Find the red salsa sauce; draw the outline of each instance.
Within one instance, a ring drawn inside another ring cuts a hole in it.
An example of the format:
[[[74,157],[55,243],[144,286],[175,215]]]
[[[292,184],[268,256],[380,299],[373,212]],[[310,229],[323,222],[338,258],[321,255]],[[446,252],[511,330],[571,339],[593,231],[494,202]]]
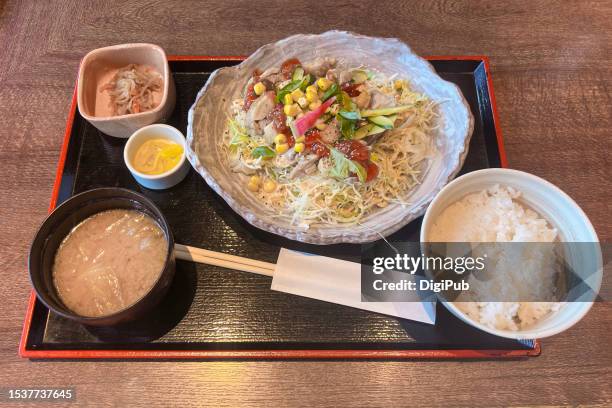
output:
[[[366,183],[374,179],[379,175],[379,167],[369,159],[369,151],[366,145],[356,140],[342,140],[335,143],[334,147],[348,158],[362,165],[366,171]],[[310,129],[305,134],[305,145],[309,150],[311,152],[321,157],[328,157],[330,153],[329,148],[320,140],[320,132],[316,129]]]
[[[296,58],[292,58],[283,62],[281,66],[280,71],[284,78],[287,79],[291,78],[292,74],[296,67],[301,66],[301,62]]]
[[[325,157],[329,156],[330,152],[329,150],[321,140],[320,137],[320,133],[318,129],[309,129],[305,134],[305,146],[313,153],[320,157]]]
[[[378,176],[379,172],[379,170],[378,166],[374,163],[370,161],[366,161],[368,162],[362,163],[361,164],[365,167],[366,171],[366,182],[368,182],[374,179]]]
[[[341,90],[345,92],[351,97],[356,97],[360,95],[361,93],[358,88],[360,87],[360,84],[357,84],[349,82],[346,82],[341,85]]]
[[[266,116],[266,119],[272,121],[274,129],[277,133],[281,133],[286,136],[289,147],[292,147],[294,144],[294,139],[292,133],[290,129],[286,124],[286,116],[283,109],[283,104],[280,103],[275,105],[274,109]]]
[[[342,153],[349,159],[355,161],[362,165],[366,171],[366,182],[373,180],[378,175],[379,171],[378,166],[369,160],[370,152],[366,145],[356,140],[342,140],[335,143],[335,148]]]
[[[365,144],[357,140],[341,140],[336,142],[335,147],[338,151],[342,152],[348,159],[360,162],[365,161],[369,159],[369,150]]]

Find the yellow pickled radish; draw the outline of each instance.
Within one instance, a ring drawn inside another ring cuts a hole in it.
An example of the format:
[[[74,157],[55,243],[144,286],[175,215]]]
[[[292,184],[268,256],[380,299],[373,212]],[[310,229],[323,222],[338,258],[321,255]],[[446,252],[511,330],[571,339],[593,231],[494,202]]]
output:
[[[133,167],[139,172],[150,175],[155,175],[164,173],[176,167],[180,161],[184,152],[183,147],[177,143],[167,139],[161,138],[154,138],[144,142],[137,150],[132,163]]]

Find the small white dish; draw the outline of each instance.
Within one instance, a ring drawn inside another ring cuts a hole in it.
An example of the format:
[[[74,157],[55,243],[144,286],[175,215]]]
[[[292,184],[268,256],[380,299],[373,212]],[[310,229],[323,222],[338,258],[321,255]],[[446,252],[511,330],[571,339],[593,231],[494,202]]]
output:
[[[169,125],[161,124],[153,124],[142,128],[133,133],[126,144],[124,150],[124,160],[126,165],[137,182],[146,188],[158,190],[170,188],[182,181],[189,171],[190,165],[186,158],[186,145],[184,135],[177,129]],[[155,138],[163,138],[175,142],[183,147],[183,151],[179,163],[172,169],[160,174],[154,175],[145,174],[138,171],[132,165],[133,159],[139,147],[146,141]]]
[[[589,219],[580,207],[563,191],[549,182],[532,174],[512,169],[493,168],[474,171],[457,178],[443,188],[434,199],[426,211],[422,224],[420,236],[420,242],[429,242],[429,232],[439,214],[450,205],[469,194],[482,191],[497,184],[514,188],[522,193],[521,201],[550,222],[558,231],[563,242],[584,242],[599,243],[598,237]],[[441,301],[447,309],[461,320],[488,333],[507,338],[518,339],[532,339],[552,336],[568,329],[584,317],[591,307],[600,288],[603,275],[602,256],[597,243],[597,255],[594,259],[578,256],[573,267],[584,268],[597,272],[588,277],[585,281],[593,291],[582,295],[580,301],[564,302],[560,309],[539,321],[534,325],[526,329],[516,331],[491,328],[469,317],[451,302]]]

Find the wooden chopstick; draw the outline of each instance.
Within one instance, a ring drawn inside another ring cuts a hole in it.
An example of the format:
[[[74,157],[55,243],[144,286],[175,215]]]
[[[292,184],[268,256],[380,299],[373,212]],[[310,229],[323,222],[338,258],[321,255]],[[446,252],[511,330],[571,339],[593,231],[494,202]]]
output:
[[[179,259],[228,268],[272,277],[274,273],[275,264],[271,263],[227,254],[179,244],[175,244],[175,256]]]

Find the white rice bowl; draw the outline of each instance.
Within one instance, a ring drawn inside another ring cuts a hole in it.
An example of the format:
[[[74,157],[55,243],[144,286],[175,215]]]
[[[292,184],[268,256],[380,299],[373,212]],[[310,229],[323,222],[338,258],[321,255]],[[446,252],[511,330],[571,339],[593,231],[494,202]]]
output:
[[[545,180],[524,172],[508,169],[485,169],[466,174],[449,183],[432,202],[425,215],[421,231],[421,242],[434,242],[450,236],[441,237],[433,228],[437,221],[451,226],[459,211],[463,211],[464,230],[453,237],[460,241],[467,239],[472,242],[500,242],[504,241],[529,242],[536,239],[550,242],[556,238],[564,242],[599,242],[591,223],[577,204],[561,190]],[[486,304],[461,307],[452,302],[442,301],[446,308],[463,321],[486,332],[503,337],[518,339],[531,339],[551,336],[567,329],[584,317],[592,305],[599,290],[603,273],[601,252],[597,246],[597,256],[583,256],[579,253],[573,254],[568,260],[575,270],[586,270],[597,271],[584,281],[593,290],[584,294],[576,301],[563,303],[533,302],[527,307],[515,302],[481,302]],[[539,269],[543,266],[534,261],[534,268],[525,272],[525,277],[531,285],[545,292],[554,288],[546,283],[551,281],[551,271]],[[444,215],[446,219],[439,219],[445,210],[470,195],[474,201],[470,211],[463,203]],[[522,208],[513,206],[511,195],[520,192]],[[526,325],[516,325],[514,317],[521,313]],[[497,192],[488,198],[482,196],[486,190]],[[499,288],[501,299],[505,290],[515,290],[515,288]],[[465,220],[476,217],[477,223]],[[504,193],[494,186],[503,186]]]

